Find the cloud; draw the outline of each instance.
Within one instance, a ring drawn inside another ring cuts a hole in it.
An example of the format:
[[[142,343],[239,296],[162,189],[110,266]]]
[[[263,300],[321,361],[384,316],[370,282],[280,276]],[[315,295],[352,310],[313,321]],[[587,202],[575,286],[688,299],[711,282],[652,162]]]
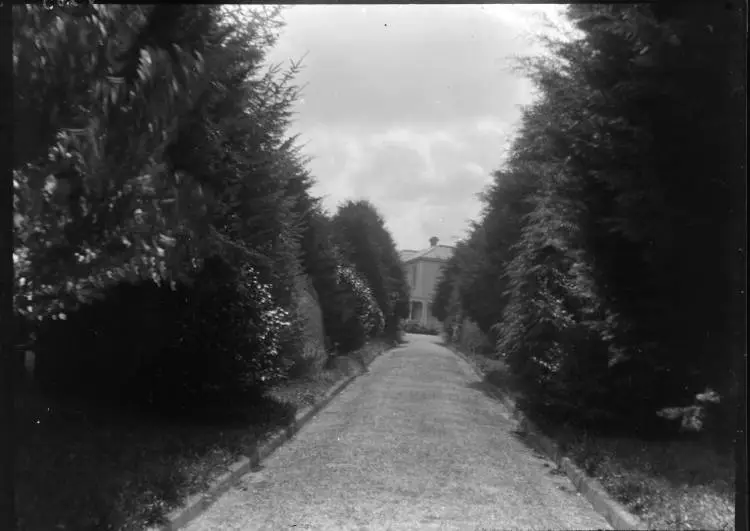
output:
[[[330,6],[297,6],[287,12],[288,27],[271,59],[301,56],[307,52],[299,81],[306,84],[304,112],[299,113],[301,121],[351,124],[370,123],[413,123],[436,124],[469,119],[480,115],[511,112],[514,103],[525,98],[524,89],[508,74],[509,56],[524,51],[517,32],[506,26],[504,21],[488,14],[474,6],[411,5],[395,6]]]
[[[490,181],[491,172],[501,164],[520,113],[519,106],[531,102],[530,83],[509,71],[513,57],[534,50],[527,36],[542,25],[534,13],[560,11],[560,6],[500,5],[438,5],[296,6],[286,11],[287,26],[269,60],[282,63],[307,54],[298,82],[306,85],[293,128],[306,143],[305,152],[313,156],[310,168],[318,182],[313,192],[326,197],[325,205],[332,211],[344,199],[367,198],[379,208],[400,247],[423,248],[432,234],[447,242],[464,233],[467,220],[478,216],[481,206],[476,196]]]
[[[371,133],[332,128],[320,133],[320,140],[313,139],[307,147],[312,153],[318,151],[324,155],[315,158],[311,164],[313,174],[319,177],[313,192],[326,197],[325,205],[332,213],[339,202],[349,199],[366,198],[375,204],[389,222],[401,246],[422,247],[430,236],[437,235],[444,242],[452,241],[453,235],[466,225],[466,221],[477,216],[480,206],[475,196],[491,182],[491,172],[502,162],[505,133],[510,128],[485,120],[471,125],[436,131],[399,127]]]

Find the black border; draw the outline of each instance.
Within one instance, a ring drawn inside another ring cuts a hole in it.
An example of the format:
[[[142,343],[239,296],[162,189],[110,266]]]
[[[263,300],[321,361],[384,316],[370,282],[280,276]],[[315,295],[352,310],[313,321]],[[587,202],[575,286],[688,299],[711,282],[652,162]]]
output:
[[[13,505],[14,495],[13,485],[15,445],[13,429],[13,368],[14,362],[13,347],[14,341],[12,328],[14,271],[12,256],[13,240],[12,221],[12,158],[13,93],[12,58],[12,3],[22,3],[0,0],[0,138],[1,183],[0,200],[0,385],[0,529],[13,531],[17,528]],[[732,239],[737,252],[732,265],[732,281],[733,287],[731,332],[735,346],[735,372],[740,388],[740,402],[737,413],[738,425],[736,443],[737,472],[736,479],[736,529],[748,529],[747,448],[747,190],[746,160],[747,156],[747,101],[746,97],[747,61],[747,1],[724,2],[727,9],[737,9],[744,31],[735,55],[730,59],[733,73],[745,83],[742,98],[737,97],[735,131],[736,145],[732,148],[738,160],[731,179],[734,204],[732,209],[733,227]],[[347,2],[320,2],[319,1],[280,2],[286,5],[309,4],[383,4],[392,2],[351,1]],[[436,4],[444,2],[410,2],[414,4]],[[517,2],[522,3],[557,3],[553,2]],[[259,2],[232,2],[246,4]]]
[[[14,384],[15,370],[13,312],[14,267],[13,262],[13,181],[12,158],[13,104],[12,9],[12,4],[6,0],[0,0],[0,159],[1,163],[0,174],[0,529],[11,531],[17,529],[14,482],[15,470],[14,463],[15,459]]]

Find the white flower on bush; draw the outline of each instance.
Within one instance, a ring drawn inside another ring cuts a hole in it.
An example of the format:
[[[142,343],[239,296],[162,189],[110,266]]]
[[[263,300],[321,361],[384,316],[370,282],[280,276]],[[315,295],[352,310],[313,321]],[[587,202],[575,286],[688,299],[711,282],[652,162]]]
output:
[[[381,332],[384,325],[384,317],[366,281],[352,268],[340,266],[337,269],[337,278],[338,282],[349,287],[356,297],[358,302],[358,307],[355,311],[367,334],[371,336]]]
[[[290,326],[289,313],[284,309],[275,305],[271,292],[271,285],[260,282],[258,272],[249,265],[245,265],[242,271],[250,296],[258,307],[260,316],[259,331],[256,338],[258,346],[261,350],[260,355],[255,362],[256,368],[260,374],[261,381],[268,381],[271,377],[279,374],[278,370],[274,369],[268,361],[279,356],[282,335],[285,329]]]

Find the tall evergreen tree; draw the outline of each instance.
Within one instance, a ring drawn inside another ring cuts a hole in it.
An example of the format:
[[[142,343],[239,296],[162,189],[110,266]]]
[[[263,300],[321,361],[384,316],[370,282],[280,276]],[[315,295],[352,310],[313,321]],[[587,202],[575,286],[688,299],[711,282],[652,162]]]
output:
[[[508,159],[485,198],[484,215],[457,256],[474,254],[471,261],[458,259],[440,291],[444,306],[450,298],[449,284],[462,293],[461,307],[476,321],[497,321],[498,349],[533,388],[537,403],[565,409],[573,417],[630,419],[629,426],[653,424],[658,408],[688,401],[708,385],[731,397],[729,319],[732,252],[732,198],[731,163],[739,130],[730,110],[741,98],[742,84],[728,66],[738,18],[720,6],[580,5],[571,6],[567,13],[582,33],[567,39],[547,39],[548,54],[524,60],[522,67],[539,88],[540,98],[526,109]],[[506,294],[490,302],[493,274]]]

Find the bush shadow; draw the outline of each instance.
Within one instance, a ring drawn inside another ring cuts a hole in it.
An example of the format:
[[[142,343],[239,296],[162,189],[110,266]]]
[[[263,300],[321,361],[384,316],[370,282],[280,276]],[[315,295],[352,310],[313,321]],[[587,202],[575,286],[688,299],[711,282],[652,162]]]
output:
[[[285,425],[294,414],[294,406],[263,397],[239,401],[231,408],[206,407],[201,411],[174,414],[125,411],[59,402],[26,392],[19,398],[16,416],[18,427],[18,452],[16,463],[19,528],[28,531],[47,531],[51,529],[90,531],[105,529],[134,530],[164,523],[166,514],[181,504],[186,497],[206,489],[212,480],[243,455],[251,455],[264,436]]]

